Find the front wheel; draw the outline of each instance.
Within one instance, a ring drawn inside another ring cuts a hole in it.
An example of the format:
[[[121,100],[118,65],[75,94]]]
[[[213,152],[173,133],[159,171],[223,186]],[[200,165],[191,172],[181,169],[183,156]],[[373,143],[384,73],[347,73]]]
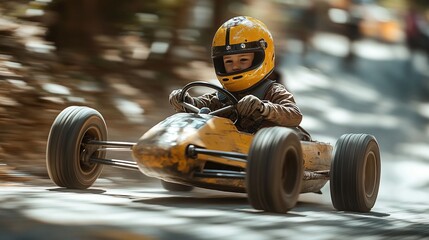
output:
[[[246,189],[250,204],[256,209],[263,210],[268,212],[285,213],[296,205],[300,193],[303,176],[303,161],[301,144],[297,135],[293,130],[282,127],[275,127],[271,128],[264,128],[257,132],[253,140],[249,151],[246,178]]]
[[[366,134],[345,134],[337,141],[334,152],[333,160],[331,166],[331,175],[330,184],[331,198],[333,205],[337,210],[363,212],[369,212],[375,204],[379,189],[381,166],[379,145],[373,136]]]
[[[93,140],[98,140],[105,141],[107,138],[107,128],[104,120],[101,114],[97,111],[88,107],[72,106],[63,110],[57,117],[51,127],[47,143],[46,160],[47,168],[49,176],[55,184],[61,187],[76,189],[85,189],[91,186],[99,176],[102,170],[102,165],[90,162],[90,158],[105,158],[105,151],[97,151],[98,146],[88,146],[84,143]]]

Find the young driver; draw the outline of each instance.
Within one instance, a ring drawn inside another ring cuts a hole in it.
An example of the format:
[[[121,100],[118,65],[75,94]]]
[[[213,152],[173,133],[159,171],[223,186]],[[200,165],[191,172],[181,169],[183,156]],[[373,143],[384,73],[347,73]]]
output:
[[[212,59],[217,77],[223,88],[232,93],[239,101],[236,106],[239,116],[239,120],[236,124],[239,130],[253,133],[262,127],[279,126],[294,128],[304,140],[311,137],[299,125],[302,119],[302,114],[295,102],[293,96],[283,85],[268,77],[274,69],[275,55],[273,38],[264,23],[254,18],[246,16],[239,16],[226,21],[217,31],[212,42]],[[228,100],[218,92],[212,92],[198,97],[184,96],[187,102],[199,108],[206,107],[213,111],[226,105]],[[178,102],[181,90],[173,90],[169,97],[170,104],[178,111],[186,111]]]

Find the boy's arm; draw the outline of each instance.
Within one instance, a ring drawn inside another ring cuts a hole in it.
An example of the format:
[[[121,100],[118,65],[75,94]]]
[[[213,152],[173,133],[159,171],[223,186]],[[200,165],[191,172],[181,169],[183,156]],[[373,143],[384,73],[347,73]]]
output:
[[[269,90],[266,94],[264,102],[264,110],[265,120],[269,121],[282,126],[291,127],[298,127],[302,120],[302,114],[300,110],[296,104],[292,94],[288,91],[286,89],[283,85],[275,83]]]

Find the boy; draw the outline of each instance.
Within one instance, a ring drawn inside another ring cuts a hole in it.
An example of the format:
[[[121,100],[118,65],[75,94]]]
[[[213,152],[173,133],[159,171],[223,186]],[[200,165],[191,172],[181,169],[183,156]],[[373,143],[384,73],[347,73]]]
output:
[[[217,78],[224,88],[233,94],[239,101],[236,106],[239,116],[239,120],[236,124],[239,130],[254,133],[260,128],[274,126],[282,126],[296,129],[302,139],[310,139],[309,135],[299,125],[302,119],[302,115],[294,100],[293,95],[281,84],[268,78],[274,69],[275,56],[273,39],[265,24],[255,18],[244,16],[239,16],[226,21],[217,31],[212,42],[212,58]],[[185,96],[187,102],[200,108],[207,107],[213,111],[225,105],[227,100],[219,92],[214,92],[197,97]],[[180,90],[174,90],[169,97],[170,104],[178,111],[184,111],[183,107],[178,103]]]

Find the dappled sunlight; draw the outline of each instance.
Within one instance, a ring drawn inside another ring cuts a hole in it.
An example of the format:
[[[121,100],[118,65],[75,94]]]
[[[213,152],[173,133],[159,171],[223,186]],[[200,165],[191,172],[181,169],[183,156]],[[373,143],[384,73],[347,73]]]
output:
[[[328,88],[332,86],[332,79],[330,79],[326,76],[317,71],[318,70],[314,71],[304,67],[298,67],[289,69],[285,72],[286,76],[286,86],[294,92],[300,92],[309,91],[315,88],[320,88],[324,89]]]
[[[358,78],[348,75],[328,77],[320,72],[301,67],[295,67],[287,72],[289,81],[288,80],[287,85],[295,95],[298,105],[304,113],[304,116],[302,125],[313,131],[320,131],[328,126],[326,123],[343,126],[348,126],[369,128],[394,129],[400,127],[403,119],[393,114],[397,107],[392,100],[383,99],[383,93],[378,91],[372,86]],[[316,90],[325,90],[317,95],[305,94]],[[307,118],[309,114],[317,116]],[[426,110],[424,105],[419,108]],[[367,107],[370,103],[371,107]]]
[[[119,50],[115,49],[106,49],[102,55],[103,59],[104,59],[108,61],[117,62],[123,62],[124,60],[121,56],[120,57],[121,53]]]
[[[344,97],[349,98],[349,99],[354,101],[358,104],[367,103],[374,103],[378,104],[381,100],[382,95],[381,93],[376,91],[375,89],[359,80],[349,81],[346,80],[345,82],[335,84],[335,87],[333,87],[333,91],[335,91],[344,94],[343,98]],[[340,101],[341,103],[341,99],[336,99]]]
[[[380,101],[382,94],[372,87],[358,79],[350,77],[344,81],[339,81],[338,77],[332,77],[330,78],[320,72],[301,67],[293,68],[287,72],[289,81],[287,83],[287,87],[291,89],[299,99],[301,92],[311,91],[317,89],[326,89],[332,92],[337,92],[343,94],[343,97],[356,101],[360,104],[363,102],[375,102]],[[307,98],[309,103],[301,103],[298,105],[309,105],[322,106],[326,107],[326,104],[332,105],[333,101],[342,102],[342,99],[336,98],[327,93],[322,95],[305,97]]]
[[[8,61],[4,61],[3,63],[6,67],[14,69],[22,69],[22,64],[18,63],[19,62]]]
[[[161,226],[177,224],[186,224],[188,220],[171,216],[167,217],[160,216],[157,211],[166,211],[171,208],[157,205],[143,205],[148,211],[144,212],[127,207],[136,197],[144,195],[145,198],[160,197],[165,197],[165,194],[153,193],[137,194],[134,196],[121,195],[121,192],[110,191],[103,194],[86,193],[83,189],[79,194],[73,193],[70,189],[69,192],[53,191],[50,192],[50,198],[43,197],[36,192],[28,194],[28,197],[18,202],[28,207],[21,212],[27,216],[38,221],[47,222],[54,224],[71,224],[76,225],[99,224],[108,224],[113,221],[120,225],[135,224],[140,224]],[[114,210],[110,207],[113,205],[122,207]]]
[[[425,124],[419,129],[418,130],[423,133],[427,136],[429,136],[429,103],[425,102],[425,103],[420,102],[416,102],[412,104],[415,107],[417,112],[421,117],[425,119]],[[426,151],[426,156],[428,156],[429,150],[427,153]],[[427,137],[426,139],[428,139]]]
[[[305,50],[304,49],[305,46],[303,42],[296,39],[288,39],[287,42],[287,47],[289,52],[296,53],[301,53]]]
[[[408,156],[408,158],[418,158],[424,160],[429,161],[429,143],[423,144],[425,143],[403,143],[398,146],[398,151]],[[429,171],[426,171],[425,175],[429,176],[428,174],[427,174]],[[427,170],[429,170],[429,167],[429,166],[428,166],[426,170]],[[428,179],[429,181],[429,177],[428,177]]]
[[[348,54],[349,50],[349,43],[348,39],[344,36],[336,34],[328,33],[319,33],[314,36],[313,40],[313,45],[319,50],[334,56],[340,57],[344,57]]]
[[[114,102],[117,107],[117,108],[130,122],[135,123],[144,123],[145,119],[146,118],[142,115],[144,114],[144,110],[140,105],[133,101],[123,98],[119,98],[119,97],[114,99]]]
[[[112,78],[116,80],[110,81],[111,82],[110,86],[116,90],[119,94],[127,96],[138,96],[140,92],[138,89],[131,86],[124,81],[118,80],[114,78]]]
[[[357,127],[376,127],[389,129],[393,129],[400,125],[401,121],[399,118],[392,115],[381,114],[367,113],[359,113],[352,110],[348,110],[341,108],[333,108],[324,114],[324,118],[328,121],[335,124],[344,125],[351,125]]]
[[[397,60],[407,60],[410,56],[410,52],[405,46],[401,45],[387,45],[377,41],[367,39],[354,43],[353,47],[356,55],[364,59],[377,60],[375,61]]]
[[[22,26],[21,25],[19,29],[17,29],[16,34],[17,36],[22,38],[23,40],[22,41],[28,51],[37,53],[46,54],[52,54],[56,49],[55,45],[54,45],[50,42],[44,40],[41,36],[45,33],[45,29],[39,26],[35,25],[28,25],[26,26]]]
[[[215,84],[219,86],[220,84],[211,65],[205,62],[201,61],[191,61],[186,64],[187,65],[176,67],[173,70],[177,75],[184,79],[195,79],[201,81],[209,82]],[[204,89],[195,89],[198,91],[202,94],[207,92],[207,89],[203,88]],[[183,84],[181,82],[177,84]],[[183,87],[181,86],[176,86],[179,87]]]
[[[337,100],[333,97],[326,94],[321,94],[317,96],[308,96],[301,94],[297,93],[296,95],[295,93],[295,99],[299,107],[303,109],[308,110],[315,111],[319,113],[324,112],[331,107],[336,105]]]
[[[55,47],[51,44],[37,40],[29,40],[25,45],[27,50],[34,52],[40,53],[44,53],[44,54],[53,52],[55,49]]]
[[[378,105],[374,106],[374,111],[380,114],[387,113],[391,113],[392,115],[394,111],[397,110],[397,104],[395,101],[391,100],[379,100],[378,102],[377,100],[377,104]]]
[[[415,105],[419,114],[424,117],[428,119],[429,119],[429,103],[416,103],[413,105]]]
[[[310,116],[304,116],[302,122],[301,121],[301,126],[302,126],[306,129],[313,131],[323,131],[326,126],[320,119]]]
[[[429,70],[428,65],[429,67],[429,61],[426,55],[423,54],[425,53],[417,53],[412,57],[411,62],[417,72],[425,76],[426,78],[429,78]],[[429,84],[429,83],[426,82],[425,84]],[[428,79],[425,80],[428,81],[429,81]]]
[[[147,46],[147,44],[142,41],[138,36],[130,35],[132,36],[125,36],[120,39],[123,43],[128,49],[129,58],[135,60],[145,60],[149,57],[150,51],[150,50]]]
[[[46,84],[42,84],[42,88],[46,91],[54,94],[65,95],[70,95],[71,93],[72,92],[68,88],[64,86],[59,84],[49,83],[44,83]]]
[[[139,212],[139,211],[128,209],[124,205],[124,209],[120,211],[112,211],[110,206],[102,205],[90,205],[86,211],[84,205],[79,204],[79,211],[75,211],[78,209],[68,208],[65,206],[58,206],[58,210],[50,208],[48,209],[42,207],[35,209],[31,209],[24,211],[24,214],[29,217],[36,220],[53,224],[64,224],[81,225],[96,224],[119,225],[126,226],[132,224],[136,224],[148,226],[155,226],[159,227],[164,226],[180,225],[189,223],[189,220],[182,218],[161,216],[158,212],[154,211]]]
[[[151,54],[165,54],[167,51],[169,47],[169,44],[166,42],[153,42],[150,48],[150,49]]]
[[[246,232],[244,226],[243,228],[225,225],[211,224],[202,224],[195,228],[188,228],[188,233],[192,236],[197,238],[201,238],[201,236],[207,236],[207,238],[218,239],[224,238],[245,239],[255,238],[260,239],[267,239],[269,238],[259,233],[250,233]]]
[[[415,156],[397,155],[384,154],[381,159],[385,159],[382,165],[382,176],[379,196],[382,200],[397,201],[410,203],[426,204],[429,196],[428,191],[421,191],[428,188],[429,181],[429,175],[426,173],[429,172],[429,167],[426,163],[415,160]],[[408,159],[405,161],[400,161],[396,162],[395,160],[398,160],[406,158]]]
[[[330,122],[336,124],[348,125],[351,124],[352,121],[355,120],[353,112],[349,111],[351,110],[347,110],[340,108],[330,108],[329,111],[324,114],[324,118]]]
[[[175,209],[169,210],[169,213],[176,216],[187,217],[221,217],[225,216],[226,212],[221,211],[212,209],[196,209],[192,211],[189,211],[189,209],[179,208]]]

